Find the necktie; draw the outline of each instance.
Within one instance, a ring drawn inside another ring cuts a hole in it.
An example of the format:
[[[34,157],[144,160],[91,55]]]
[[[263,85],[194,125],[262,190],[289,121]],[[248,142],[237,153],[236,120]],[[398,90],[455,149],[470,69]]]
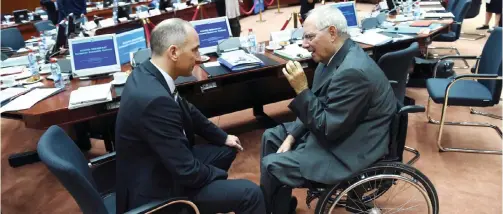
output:
[[[173,92],[173,95],[175,100],[179,105],[182,111],[182,119],[185,119],[185,114],[183,113],[184,109],[181,104],[180,101],[178,94],[178,92],[176,88],[175,89]],[[185,130],[182,126],[184,135],[186,135]]]

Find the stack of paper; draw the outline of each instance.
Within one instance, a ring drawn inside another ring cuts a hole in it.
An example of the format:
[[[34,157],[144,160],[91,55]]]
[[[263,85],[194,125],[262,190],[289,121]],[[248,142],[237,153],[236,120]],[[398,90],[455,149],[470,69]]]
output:
[[[23,95],[22,95],[10,102],[0,108],[0,112],[2,113],[8,111],[15,111],[27,109],[31,108],[34,105],[38,102],[48,97],[58,93],[64,90],[65,89],[59,88],[36,88],[29,92]],[[3,90],[2,93],[4,92]]]
[[[425,13],[423,14],[424,18],[454,18],[454,16],[451,12],[447,12],[445,13]]]
[[[377,33],[377,32],[368,31],[366,32],[360,36],[352,38],[351,39],[356,42],[357,42],[374,46],[376,46],[388,43],[393,41],[393,38],[390,37],[382,34]]]
[[[3,67],[20,66],[25,66],[29,64],[28,57],[29,56],[22,56],[18,57],[15,57],[9,58],[3,61],[1,61],[0,66],[0,67],[5,68]]]
[[[240,71],[257,67],[263,66],[264,64],[260,59],[255,56],[256,55],[246,53],[242,50],[235,50],[237,51],[226,52],[222,53],[220,57],[217,59],[219,63],[223,65],[233,71]]]
[[[0,101],[2,104],[3,106],[4,102],[8,101],[16,96],[20,95],[28,91],[30,89],[24,88],[8,88],[6,89],[1,91],[0,94]]]
[[[91,86],[81,87],[76,90],[72,91],[70,95],[70,99],[68,109],[74,109],[101,103],[107,102],[112,100],[112,95],[110,90],[112,84],[108,83],[107,84],[93,85]]]

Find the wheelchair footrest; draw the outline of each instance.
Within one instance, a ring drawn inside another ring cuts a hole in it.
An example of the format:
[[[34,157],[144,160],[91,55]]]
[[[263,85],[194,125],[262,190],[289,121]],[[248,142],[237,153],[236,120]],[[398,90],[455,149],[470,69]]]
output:
[[[324,190],[325,189],[308,189],[307,192],[306,200],[306,204],[309,209],[311,209],[311,205],[310,205],[313,200],[319,198],[321,194]]]

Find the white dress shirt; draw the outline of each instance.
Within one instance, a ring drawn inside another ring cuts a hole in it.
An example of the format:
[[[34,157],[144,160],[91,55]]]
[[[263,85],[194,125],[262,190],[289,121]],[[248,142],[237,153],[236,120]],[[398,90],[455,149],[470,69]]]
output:
[[[169,87],[171,94],[173,94],[176,88],[175,83],[172,77],[166,72],[159,67],[151,61],[154,66],[158,69],[165,79]],[[175,94],[175,100],[176,102],[178,98],[178,94]]]

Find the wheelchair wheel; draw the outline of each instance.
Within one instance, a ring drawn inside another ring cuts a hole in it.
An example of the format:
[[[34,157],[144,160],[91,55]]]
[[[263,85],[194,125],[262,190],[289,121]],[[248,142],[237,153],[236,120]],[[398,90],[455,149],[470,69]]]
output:
[[[403,213],[420,213],[439,214],[438,197],[435,188],[428,178],[418,170],[408,165],[396,162],[384,162],[378,163],[364,170],[356,176],[346,181],[326,189],[321,195],[316,206],[315,213],[319,214],[334,213],[367,213],[371,214],[392,213],[398,212]]]

